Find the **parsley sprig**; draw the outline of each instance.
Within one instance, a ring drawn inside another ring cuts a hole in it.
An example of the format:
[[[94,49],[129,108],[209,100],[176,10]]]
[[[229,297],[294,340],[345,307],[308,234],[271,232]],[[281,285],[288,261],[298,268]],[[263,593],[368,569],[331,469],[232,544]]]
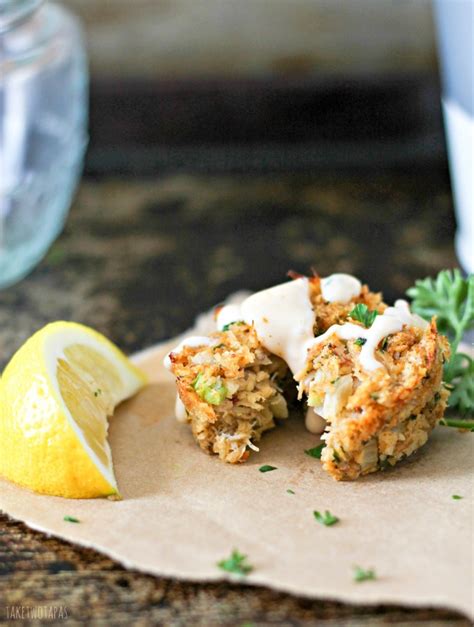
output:
[[[253,566],[247,562],[247,556],[240,553],[238,550],[234,549],[229,557],[218,562],[217,566],[222,570],[238,576],[246,576],[253,570]]]
[[[463,278],[459,269],[441,271],[435,279],[429,278],[416,281],[415,285],[407,290],[407,294],[412,298],[412,310],[429,321],[432,316],[436,316],[439,331],[447,335],[451,345],[452,354],[450,360],[444,366],[444,380],[451,391],[449,406],[458,410],[463,415],[474,415],[474,360],[468,355],[456,351],[465,333],[474,327],[474,275]],[[459,420],[452,422],[449,418],[444,420],[442,424],[459,427]],[[463,428],[474,429],[474,421],[465,419]]]
[[[349,317],[355,320],[361,322],[367,329],[371,326],[375,319],[378,314],[377,310],[369,310],[366,304],[358,303],[349,313]]]

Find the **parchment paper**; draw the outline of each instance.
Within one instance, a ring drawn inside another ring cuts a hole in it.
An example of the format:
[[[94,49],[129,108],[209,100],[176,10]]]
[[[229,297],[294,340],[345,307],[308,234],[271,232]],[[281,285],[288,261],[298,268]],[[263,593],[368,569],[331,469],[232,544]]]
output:
[[[473,617],[473,435],[438,426],[429,443],[408,461],[382,474],[375,474],[351,483],[338,483],[321,471],[320,462],[304,454],[304,450],[318,444],[317,438],[304,430],[302,417],[295,416],[262,438],[260,453],[253,453],[248,463],[230,466],[203,453],[193,441],[189,427],[175,421],[173,413],[175,391],[171,375],[162,368],[162,356],[177,343],[176,339],[135,356],[153,383],[118,409],[110,424],[110,438],[116,474],[123,499],[117,502],[104,499],[76,501],[37,495],[0,480],[0,510],[34,528],[111,556],[125,566],[153,574],[199,581],[217,580],[226,576],[215,565],[235,548],[247,555],[255,570],[244,580],[297,594],[363,604],[392,603],[415,606],[441,606],[456,609]],[[340,523],[326,528],[314,520],[313,511],[327,509],[340,518]],[[353,565],[376,569],[377,581],[353,582]],[[275,465],[277,470],[263,474],[257,470],[263,464]],[[209,321],[205,316],[198,321],[199,332],[205,331]],[[62,520],[65,515],[76,516],[81,522],[75,525]],[[452,500],[453,493],[465,497],[461,500]]]

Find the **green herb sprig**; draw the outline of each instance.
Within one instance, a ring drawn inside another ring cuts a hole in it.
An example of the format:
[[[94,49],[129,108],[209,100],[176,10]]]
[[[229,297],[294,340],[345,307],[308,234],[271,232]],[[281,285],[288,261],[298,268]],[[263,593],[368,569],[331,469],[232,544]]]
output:
[[[229,557],[218,562],[217,566],[222,570],[229,573],[240,576],[245,576],[249,574],[253,570],[253,566],[248,563],[246,555],[241,554],[238,550],[234,549]]]
[[[415,285],[407,290],[407,294],[412,298],[412,310],[425,319],[430,320],[433,316],[437,316],[437,326],[440,332],[447,335],[451,345],[451,357],[444,367],[444,379],[451,392],[449,400],[449,406],[456,409],[465,416],[474,416],[474,360],[468,355],[457,351],[464,334],[474,327],[474,274],[464,278],[458,269],[453,270],[443,270],[437,275],[436,279],[428,278],[416,281]],[[464,420],[462,428],[459,420],[452,421],[448,418],[441,421],[443,425],[474,430],[474,420]]]
[[[366,304],[359,303],[353,308],[349,314],[349,317],[355,320],[361,322],[367,329],[371,326],[375,319],[378,314],[377,310],[369,310]]]
[[[331,526],[339,522],[339,518],[333,515],[330,511],[326,510],[323,515],[318,511],[313,511],[313,515],[316,521],[325,526]]]

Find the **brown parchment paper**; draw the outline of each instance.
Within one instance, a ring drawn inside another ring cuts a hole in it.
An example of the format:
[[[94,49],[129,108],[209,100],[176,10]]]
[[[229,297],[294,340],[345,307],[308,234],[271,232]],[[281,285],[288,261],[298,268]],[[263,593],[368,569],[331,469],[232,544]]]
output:
[[[76,501],[38,495],[0,480],[0,510],[33,528],[80,545],[93,548],[121,562],[124,566],[153,574],[199,581],[217,580],[226,576],[215,565],[235,548],[246,554],[255,569],[244,581],[307,596],[364,604],[393,603],[415,606],[445,606],[473,616],[473,435],[438,426],[429,443],[409,461],[384,473],[372,475],[352,483],[337,483],[321,471],[320,462],[304,454],[304,450],[319,443],[316,437],[305,431],[302,418],[295,416],[262,438],[260,453],[253,453],[248,463],[230,466],[203,453],[194,443],[188,426],[178,423],[173,416],[175,391],[171,376],[162,366],[163,355],[177,343],[176,339],[135,356],[135,360],[149,374],[151,385],[120,407],[110,422],[110,438],[116,474],[124,500],[116,502],[104,499]],[[340,524],[324,528],[314,520],[313,511],[328,509],[340,518]],[[353,582],[353,565],[376,569],[378,580],[361,583]],[[198,321],[199,332],[205,332],[210,322],[206,315]],[[278,469],[264,474],[257,471],[261,464],[272,464]],[[79,518],[80,525],[62,521],[65,514]],[[465,497],[461,500],[452,500],[453,493]]]

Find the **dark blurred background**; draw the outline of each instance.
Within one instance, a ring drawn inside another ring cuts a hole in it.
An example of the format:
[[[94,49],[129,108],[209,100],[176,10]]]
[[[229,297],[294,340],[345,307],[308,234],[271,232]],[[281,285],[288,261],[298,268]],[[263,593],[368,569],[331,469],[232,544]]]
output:
[[[445,157],[441,124],[435,38],[430,1],[426,0],[218,0],[142,0],[126,1],[66,0],[66,4],[82,17],[86,25],[92,75],[91,98],[91,142],[86,172],[95,174],[112,167],[122,172],[141,173],[167,170],[232,171],[257,171],[345,167],[376,167],[441,163]]]

